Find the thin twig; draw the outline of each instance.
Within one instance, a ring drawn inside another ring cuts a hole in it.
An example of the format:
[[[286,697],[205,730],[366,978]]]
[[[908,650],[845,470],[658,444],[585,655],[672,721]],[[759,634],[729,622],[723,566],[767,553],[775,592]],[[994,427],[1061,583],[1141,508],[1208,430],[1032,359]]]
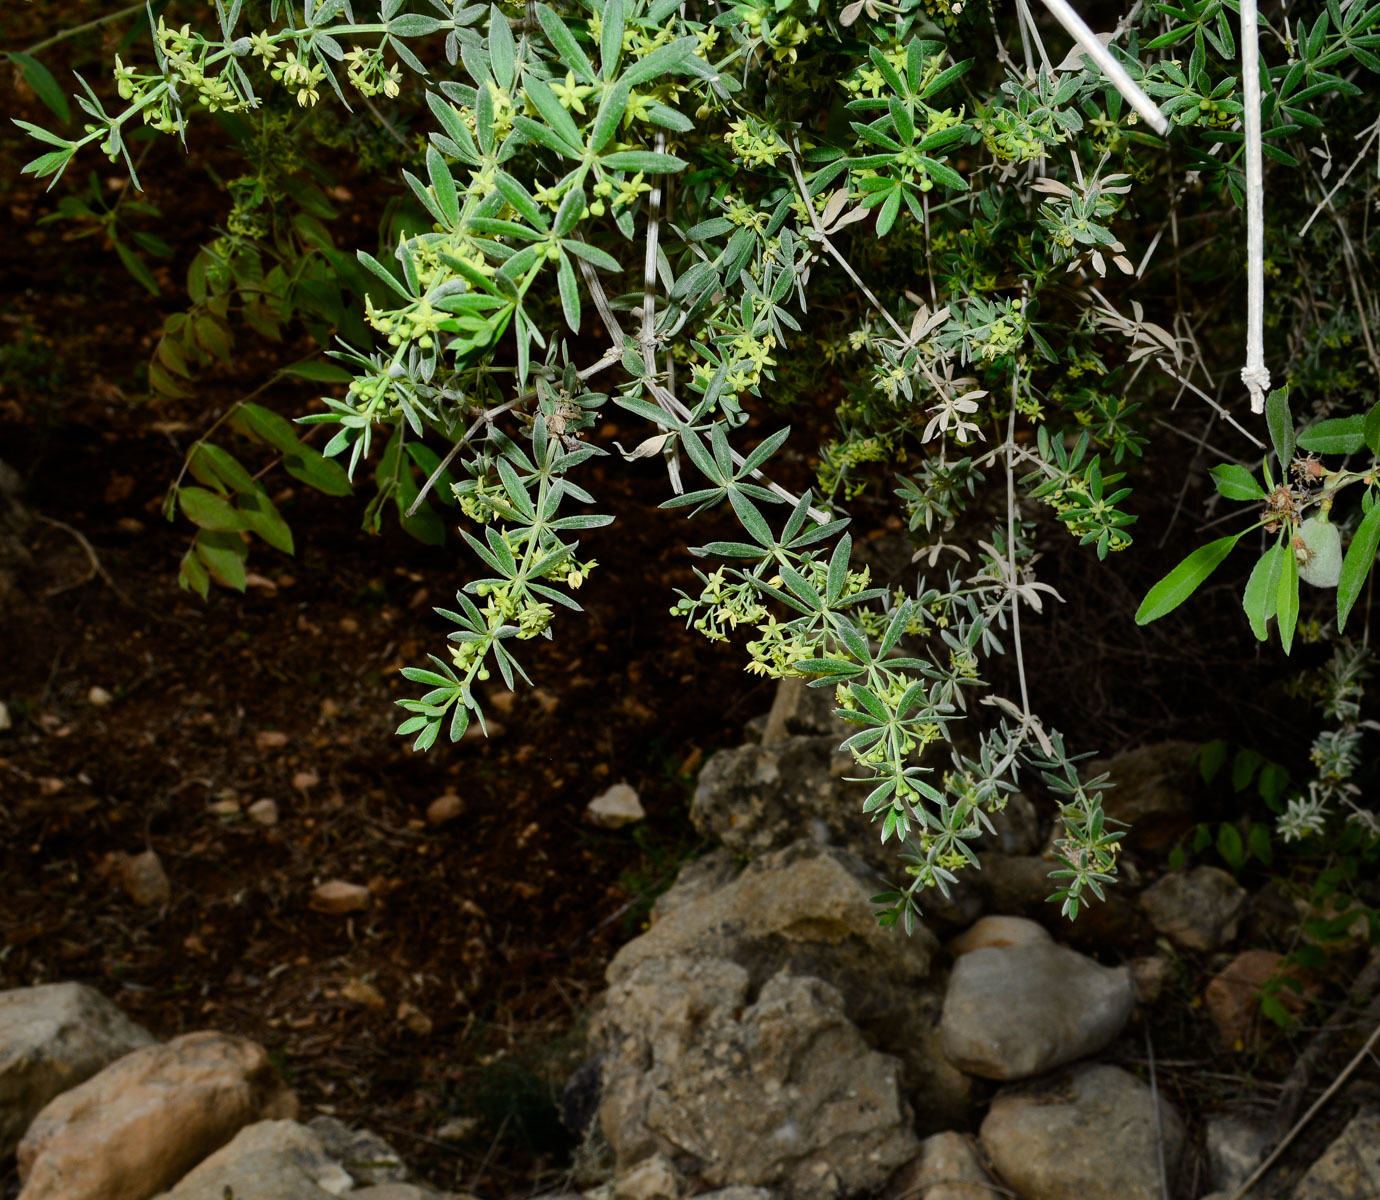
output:
[[[45,595],[52,597],[81,586],[98,576],[105,582],[120,600],[131,607],[138,607],[133,600],[123,592],[103,565],[90,541],[76,528],[60,520],[35,512],[34,517],[38,520],[67,533],[77,541],[87,555],[90,569],[86,575],[79,581],[59,587],[48,589]]]
[[[1149,1022],[1144,1027],[1150,1089],[1155,1118],[1156,1148],[1162,1200],[1170,1200],[1169,1180],[1166,1160],[1162,1113],[1159,1098],[1155,1057]]]
[[[24,48],[23,53],[31,55],[59,42],[131,15],[145,11],[144,0],[107,15],[61,31],[48,38]]]

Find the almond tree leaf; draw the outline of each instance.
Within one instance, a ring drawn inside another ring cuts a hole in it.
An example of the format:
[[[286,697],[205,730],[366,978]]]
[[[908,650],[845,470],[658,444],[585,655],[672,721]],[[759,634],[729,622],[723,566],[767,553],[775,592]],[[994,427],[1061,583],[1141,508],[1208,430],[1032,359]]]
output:
[[[1266,402],[1266,411],[1267,423],[1273,446],[1282,468],[1286,470],[1294,455],[1295,443],[1294,425],[1288,402],[1289,390],[1287,386],[1271,390]]]
[[[247,548],[242,538],[236,533],[200,530],[194,544],[198,556],[212,577],[221,584],[243,592],[246,586],[245,559],[247,555]]]
[[[1363,518],[1348,548],[1343,564],[1338,589],[1338,631],[1341,632],[1373,566],[1380,543],[1380,504],[1375,504]]]
[[[1211,469],[1211,473],[1218,493],[1231,500],[1248,501],[1263,499],[1266,495],[1265,491],[1246,468],[1237,464],[1222,464]]]
[[[1149,590],[1135,616],[1137,625],[1144,625],[1165,615],[1181,605],[1211,574],[1244,535],[1244,532],[1219,539],[1196,549]]]
[[[1291,544],[1286,543],[1282,557],[1282,567],[1277,588],[1276,610],[1282,646],[1286,655],[1290,653],[1297,623],[1299,600],[1299,586],[1298,563]]]
[[[1297,445],[1309,451],[1326,454],[1350,454],[1360,450],[1365,444],[1366,415],[1327,419],[1317,423],[1297,438]]]
[[[1243,594],[1242,604],[1257,640],[1264,641],[1267,637],[1267,623],[1275,608],[1278,574],[1281,569],[1280,558],[1284,552],[1282,545],[1275,545],[1266,551],[1256,563]]]

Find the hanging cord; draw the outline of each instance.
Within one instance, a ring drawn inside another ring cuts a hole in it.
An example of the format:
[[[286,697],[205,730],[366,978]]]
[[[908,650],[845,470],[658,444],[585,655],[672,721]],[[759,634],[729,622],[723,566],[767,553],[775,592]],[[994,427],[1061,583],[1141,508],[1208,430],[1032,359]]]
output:
[[[1246,364],[1241,373],[1242,382],[1250,392],[1252,413],[1264,412],[1265,396],[1270,386],[1270,375],[1264,361],[1263,331],[1264,295],[1264,192],[1261,141],[1261,101],[1256,0],[1241,0],[1240,7],[1246,170],[1248,299]]]

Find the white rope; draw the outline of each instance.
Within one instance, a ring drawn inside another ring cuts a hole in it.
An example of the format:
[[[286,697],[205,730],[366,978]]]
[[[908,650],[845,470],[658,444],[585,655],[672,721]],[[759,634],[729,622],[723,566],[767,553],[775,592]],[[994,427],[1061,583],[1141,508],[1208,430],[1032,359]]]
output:
[[[1103,43],[1065,0],[1043,0],[1045,6],[1075,40],[1084,53],[1093,60],[1106,78],[1157,134],[1163,136],[1169,129],[1168,120],[1151,99],[1129,75]]]
[[[1264,412],[1265,397],[1270,385],[1270,375],[1264,361],[1263,329],[1264,311],[1264,192],[1261,144],[1261,103],[1256,0],[1241,0],[1240,7],[1246,167],[1248,296],[1246,364],[1241,373],[1242,382],[1250,392],[1252,413]]]

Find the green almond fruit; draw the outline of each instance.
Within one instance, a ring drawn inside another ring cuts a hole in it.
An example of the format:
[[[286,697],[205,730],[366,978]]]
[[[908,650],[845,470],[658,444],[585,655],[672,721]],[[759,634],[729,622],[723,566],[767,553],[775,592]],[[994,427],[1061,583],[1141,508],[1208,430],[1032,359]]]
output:
[[[1313,517],[1303,522],[1298,533],[1308,551],[1308,561],[1299,565],[1299,578],[1305,582],[1321,588],[1334,588],[1338,586],[1343,560],[1340,532],[1336,526],[1321,518]]]

